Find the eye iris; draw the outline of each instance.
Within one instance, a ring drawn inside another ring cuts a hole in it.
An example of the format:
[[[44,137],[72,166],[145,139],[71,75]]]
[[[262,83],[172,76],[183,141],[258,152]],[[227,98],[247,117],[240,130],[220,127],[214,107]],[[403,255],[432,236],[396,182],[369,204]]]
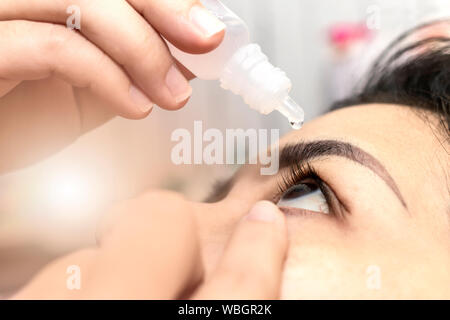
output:
[[[287,200],[292,199],[298,198],[309,194],[313,192],[318,190],[318,186],[314,184],[308,183],[303,183],[305,184],[300,184],[295,186],[290,189],[284,194],[283,198]]]
[[[315,183],[303,183],[293,186],[287,190],[278,202],[277,205],[281,207],[296,208],[306,210],[313,212],[318,212],[326,214],[329,214],[330,212],[327,201],[319,185]]]

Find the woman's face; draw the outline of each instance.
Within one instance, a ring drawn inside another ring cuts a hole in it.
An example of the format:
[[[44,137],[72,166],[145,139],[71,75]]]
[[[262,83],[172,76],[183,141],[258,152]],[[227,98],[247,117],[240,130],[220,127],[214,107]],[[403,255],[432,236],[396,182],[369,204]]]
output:
[[[390,105],[369,105],[343,109],[326,115],[285,136],[280,143],[280,172],[273,176],[262,176],[257,165],[246,166],[223,188],[216,191],[214,203],[193,203],[167,192],[159,192],[131,203],[146,211],[192,212],[196,218],[207,279],[217,263],[236,224],[258,200],[274,201],[286,215],[289,234],[289,246],[282,278],[281,299],[391,299],[450,298],[450,228],[449,185],[447,144],[434,127],[438,121],[431,116],[424,122],[410,108]],[[133,207],[117,211],[127,213],[105,221],[99,232],[104,235],[112,228],[107,225],[114,224],[134,240],[134,231],[128,227],[151,224],[146,215],[130,215],[129,212],[141,212]],[[137,219],[134,225],[121,220]],[[138,244],[134,250],[143,250]]]
[[[448,174],[448,156],[439,136],[430,126],[406,107],[383,105],[371,105],[349,108],[328,114],[285,136],[280,142],[281,168],[279,174],[274,176],[261,176],[259,168],[252,166],[244,167],[233,180],[232,186],[219,202],[211,204],[192,204],[198,219],[207,274],[213,269],[235,224],[257,200],[272,200],[278,202],[287,216],[290,245],[284,270],[281,295],[284,299],[409,298],[450,298],[450,234]],[[292,175],[300,167],[301,175]]]

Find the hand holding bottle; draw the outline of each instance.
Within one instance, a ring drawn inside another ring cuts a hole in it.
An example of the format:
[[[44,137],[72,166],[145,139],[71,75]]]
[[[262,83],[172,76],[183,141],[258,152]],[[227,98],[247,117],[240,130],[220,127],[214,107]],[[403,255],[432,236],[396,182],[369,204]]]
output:
[[[0,172],[18,168],[54,152],[76,139],[82,133],[101,124],[116,115],[139,120],[148,115],[154,104],[172,110],[183,107],[192,92],[188,80],[190,73],[178,64],[169,51],[161,35],[183,51],[199,54],[209,52],[218,46],[223,39],[225,25],[205,9],[199,1],[193,0],[76,0],[66,1],[42,0],[38,1],[20,0],[1,0],[0,8],[0,152],[3,156]],[[78,19],[79,27],[76,31],[67,28],[66,24],[69,18]]]
[[[202,0],[203,4],[226,25],[226,36],[218,48],[211,52],[203,54],[189,54],[169,43],[169,47],[174,57],[200,79],[211,80],[219,80],[223,88],[243,97],[244,101],[252,108],[263,114],[268,114],[276,110],[286,117],[293,129],[300,129],[304,121],[304,111],[289,95],[292,85],[290,80],[283,71],[271,64],[261,50],[260,46],[251,42],[248,28],[242,20],[219,0]]]

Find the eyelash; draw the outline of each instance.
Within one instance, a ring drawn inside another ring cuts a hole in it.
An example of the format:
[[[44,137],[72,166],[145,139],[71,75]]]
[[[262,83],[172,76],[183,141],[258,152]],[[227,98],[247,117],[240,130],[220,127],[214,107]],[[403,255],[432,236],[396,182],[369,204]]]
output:
[[[292,187],[299,184],[306,183],[308,182],[304,180],[309,180],[314,182],[323,194],[330,209],[330,214],[335,217],[341,220],[344,220],[346,216],[346,210],[344,211],[345,206],[339,201],[332,190],[322,179],[315,169],[308,163],[302,163],[304,164],[299,164],[290,168],[288,172],[281,175],[281,181],[278,185],[278,192],[276,197],[277,201]]]

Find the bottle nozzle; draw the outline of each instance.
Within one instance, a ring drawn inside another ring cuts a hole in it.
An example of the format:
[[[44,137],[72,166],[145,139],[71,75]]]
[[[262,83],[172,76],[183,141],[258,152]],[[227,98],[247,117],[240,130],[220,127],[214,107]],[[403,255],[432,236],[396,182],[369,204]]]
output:
[[[286,117],[289,121],[292,127],[297,130],[299,129],[303,126],[304,120],[304,112],[302,108],[289,96],[287,96],[282,102],[282,104],[278,106],[276,110],[278,111]]]

